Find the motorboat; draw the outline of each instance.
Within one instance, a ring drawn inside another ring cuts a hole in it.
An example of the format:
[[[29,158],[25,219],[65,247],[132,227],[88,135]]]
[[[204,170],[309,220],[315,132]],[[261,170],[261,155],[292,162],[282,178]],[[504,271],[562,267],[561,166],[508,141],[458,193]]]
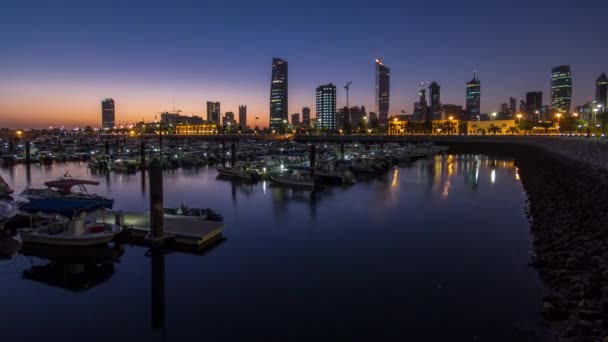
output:
[[[196,217],[205,220],[220,222],[224,221],[222,215],[208,208],[191,208],[181,203],[179,207],[173,208],[168,207],[164,208],[164,217]]]
[[[26,189],[19,195],[28,200],[48,199],[57,198],[65,198],[85,200],[89,200],[104,201],[107,207],[111,209],[114,200],[98,195],[89,193],[86,187],[88,185],[98,186],[100,184],[98,181],[82,180],[69,177],[64,177],[56,180],[45,182],[44,185],[48,187],[42,189],[28,188]],[[74,188],[79,189],[74,192]]]
[[[120,226],[105,222],[105,217],[108,212],[107,201],[96,199],[49,198],[34,200],[24,204],[19,209],[30,216],[30,223],[28,227],[17,229],[24,244],[29,243],[68,247],[79,247],[106,244],[113,240],[122,230]]]
[[[277,185],[308,190],[318,190],[322,188],[320,181],[314,178],[310,173],[302,172],[302,170],[294,170],[289,172],[284,172],[280,174],[271,174],[269,177],[272,183]]]
[[[227,178],[236,179],[254,182],[260,180],[260,174],[254,169],[248,166],[241,166],[237,165],[233,167],[227,167],[219,165],[215,167],[220,176],[227,177]]]

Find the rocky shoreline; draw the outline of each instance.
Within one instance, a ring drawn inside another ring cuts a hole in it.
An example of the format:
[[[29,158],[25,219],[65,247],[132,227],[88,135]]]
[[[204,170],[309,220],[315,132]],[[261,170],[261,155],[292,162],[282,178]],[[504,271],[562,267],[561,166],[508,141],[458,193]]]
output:
[[[535,142],[525,143],[462,141],[450,144],[452,151],[458,153],[477,153],[514,158],[523,186],[527,193],[529,202],[529,214],[535,254],[531,263],[539,272],[545,288],[542,312],[553,337],[558,341],[608,341],[608,171],[602,167],[603,159],[598,159],[595,165],[588,163],[590,156],[581,154],[565,157],[563,141],[549,149]],[[575,151],[585,147],[579,142],[566,147]],[[597,146],[604,146],[598,144],[592,150],[597,159]],[[602,158],[608,157],[608,151],[603,151]]]

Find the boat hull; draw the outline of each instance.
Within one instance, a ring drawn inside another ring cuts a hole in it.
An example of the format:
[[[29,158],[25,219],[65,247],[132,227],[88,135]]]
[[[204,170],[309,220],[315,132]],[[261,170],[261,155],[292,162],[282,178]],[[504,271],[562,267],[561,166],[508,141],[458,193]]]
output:
[[[81,237],[76,237],[60,236],[41,233],[25,229],[19,231],[19,235],[20,235],[24,244],[30,243],[33,244],[37,244],[68,247],[79,247],[100,245],[107,244],[113,240],[120,232],[120,230],[95,234],[86,235]]]

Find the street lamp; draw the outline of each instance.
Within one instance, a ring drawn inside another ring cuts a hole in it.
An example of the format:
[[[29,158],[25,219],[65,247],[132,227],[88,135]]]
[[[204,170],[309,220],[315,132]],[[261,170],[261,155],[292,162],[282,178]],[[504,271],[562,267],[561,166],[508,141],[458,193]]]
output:
[[[557,113],[556,115],[557,119],[557,126],[558,132],[559,134],[560,124],[559,126],[559,121],[562,115],[561,113]]]
[[[495,112],[493,113],[492,114],[493,119],[495,122],[497,114],[496,112]]]
[[[452,116],[450,116],[448,117],[449,121],[448,135],[450,135],[452,127],[452,120],[455,118]]]
[[[518,124],[521,124],[521,120],[523,116],[521,113],[519,114],[516,115],[516,116],[518,119]]]

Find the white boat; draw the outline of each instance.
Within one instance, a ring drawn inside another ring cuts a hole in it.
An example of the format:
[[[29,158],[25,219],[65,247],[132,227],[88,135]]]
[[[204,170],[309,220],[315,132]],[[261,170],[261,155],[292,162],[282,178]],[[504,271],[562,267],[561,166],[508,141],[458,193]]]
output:
[[[122,230],[120,226],[104,222],[107,213],[106,201],[100,200],[95,202],[60,198],[58,199],[47,199],[35,200],[23,205],[20,209],[30,215],[30,227],[17,229],[24,244],[29,243],[68,247],[79,247],[106,244],[113,240]]]
[[[216,169],[220,175],[228,178],[244,180],[249,181],[256,181],[260,179],[259,173],[255,170],[246,166],[225,167],[220,165],[217,165]]]
[[[272,183],[283,186],[302,189],[309,190],[316,190],[321,189],[320,183],[316,181],[316,179],[309,174],[304,174],[297,170],[292,171],[294,172],[286,172],[282,174],[274,175],[272,173],[269,177]]]

